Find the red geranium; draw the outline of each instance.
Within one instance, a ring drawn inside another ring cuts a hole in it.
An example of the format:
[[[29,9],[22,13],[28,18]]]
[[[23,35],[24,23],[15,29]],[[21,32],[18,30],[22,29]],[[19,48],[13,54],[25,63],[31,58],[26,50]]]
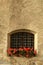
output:
[[[17,49],[14,49],[13,53],[16,53],[17,51]]]
[[[19,51],[23,51],[23,48],[19,48]]]
[[[24,47],[25,52],[26,51],[30,51],[30,48],[26,48]]]
[[[34,51],[34,48],[30,48],[22,47],[24,48],[20,47],[19,49],[14,48],[13,50],[13,48],[9,48],[7,51],[8,55],[12,56],[13,55],[25,56],[27,57],[31,56],[31,58],[33,54],[35,57],[37,53],[35,49]],[[16,52],[17,52],[17,53],[16,54]]]
[[[27,48],[28,51],[32,50],[30,49],[32,48]]]
[[[35,49],[32,47],[31,50],[32,51]]]
[[[11,48],[10,47],[7,51],[8,54],[11,55],[12,55],[12,52],[10,52],[14,50]]]

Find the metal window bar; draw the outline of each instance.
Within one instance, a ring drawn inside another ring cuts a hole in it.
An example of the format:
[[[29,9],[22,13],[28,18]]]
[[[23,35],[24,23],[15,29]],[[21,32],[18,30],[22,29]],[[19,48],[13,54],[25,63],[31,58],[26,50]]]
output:
[[[10,37],[10,47],[13,48],[18,48],[22,46],[23,47],[30,47],[30,48],[34,47],[34,35],[31,33],[23,32],[19,32],[17,33],[13,33]]]

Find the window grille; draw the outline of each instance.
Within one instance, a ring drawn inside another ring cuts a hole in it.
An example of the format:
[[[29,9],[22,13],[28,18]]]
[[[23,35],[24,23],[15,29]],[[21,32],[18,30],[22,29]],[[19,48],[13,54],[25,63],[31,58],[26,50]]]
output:
[[[30,48],[34,47],[34,34],[26,32],[17,32],[12,34],[11,33],[10,40],[10,47],[13,48],[26,47],[30,47]]]

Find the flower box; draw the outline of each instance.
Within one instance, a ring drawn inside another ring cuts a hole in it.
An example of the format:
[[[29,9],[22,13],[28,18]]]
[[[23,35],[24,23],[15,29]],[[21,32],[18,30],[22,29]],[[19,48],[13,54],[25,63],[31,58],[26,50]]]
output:
[[[15,56],[22,57],[20,56],[28,57],[32,57],[37,55],[36,49],[35,51],[33,48],[28,48],[24,47],[22,48],[8,48],[7,53],[9,56]]]

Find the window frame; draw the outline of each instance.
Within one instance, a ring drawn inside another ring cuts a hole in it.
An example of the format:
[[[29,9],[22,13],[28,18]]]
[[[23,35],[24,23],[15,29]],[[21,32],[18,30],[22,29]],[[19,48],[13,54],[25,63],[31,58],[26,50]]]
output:
[[[19,29],[14,31],[13,31],[9,33],[8,32],[8,37],[7,42],[8,40],[7,49],[10,48],[10,35],[17,32],[23,32],[21,31],[30,33],[34,34],[34,50],[36,50],[38,54],[38,34],[34,31],[26,29]]]

